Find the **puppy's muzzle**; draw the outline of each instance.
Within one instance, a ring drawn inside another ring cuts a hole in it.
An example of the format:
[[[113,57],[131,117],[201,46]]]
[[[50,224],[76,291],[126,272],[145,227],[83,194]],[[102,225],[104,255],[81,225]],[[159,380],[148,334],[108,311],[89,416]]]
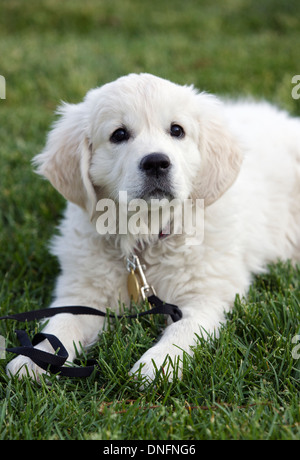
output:
[[[143,187],[139,197],[146,200],[153,198],[163,199],[162,198],[172,199],[174,195],[172,185],[172,180],[170,172],[172,164],[168,155],[161,153],[152,153],[143,157],[140,162],[139,168],[143,176]]]

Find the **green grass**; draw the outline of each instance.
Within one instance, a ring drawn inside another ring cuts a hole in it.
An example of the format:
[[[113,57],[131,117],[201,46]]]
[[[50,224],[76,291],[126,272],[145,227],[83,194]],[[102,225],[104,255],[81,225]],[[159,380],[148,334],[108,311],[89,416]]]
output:
[[[63,100],[74,102],[81,100],[87,90],[130,72],[150,72],[183,84],[192,83],[207,91],[234,96],[239,94],[265,98],[299,115],[300,102],[291,98],[291,77],[300,73],[299,60],[300,36],[299,24],[300,4],[298,0],[227,0],[146,1],[134,0],[39,1],[3,0],[0,6],[0,74],[6,77],[6,100],[0,100],[0,271],[1,275],[0,302],[1,314],[23,311],[48,305],[59,268],[56,260],[48,253],[47,242],[55,230],[65,202],[51,187],[32,172],[30,160],[42,148],[56,106]],[[299,391],[300,363],[293,355],[292,337],[300,333],[300,271],[286,263],[271,266],[270,274],[255,278],[247,298],[237,300],[219,339],[199,343],[193,360],[185,359],[183,379],[167,383],[161,375],[155,384],[143,390],[127,375],[130,368],[156,338],[162,327],[162,320],[119,321],[101,336],[99,342],[88,353],[88,357],[98,358],[102,372],[85,380],[63,378],[39,385],[29,380],[9,380],[5,374],[5,360],[0,361],[0,439],[163,439],[170,440],[225,439],[300,439]],[[9,346],[16,345],[15,322],[1,322],[0,331]],[[38,325],[27,326],[33,335]]]

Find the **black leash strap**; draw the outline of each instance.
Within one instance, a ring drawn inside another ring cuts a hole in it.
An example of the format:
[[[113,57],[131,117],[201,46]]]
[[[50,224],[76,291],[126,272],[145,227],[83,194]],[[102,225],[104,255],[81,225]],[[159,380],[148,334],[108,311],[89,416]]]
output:
[[[21,346],[7,349],[5,351],[28,357],[38,366],[48,372],[69,377],[88,377],[97,367],[97,362],[93,360],[87,362],[85,367],[73,367],[63,366],[67,360],[68,356],[67,351],[59,339],[55,336],[50,334],[40,333],[36,334],[31,342],[26,332],[22,330],[17,330],[16,333]],[[151,314],[166,314],[171,316],[174,323],[182,318],[182,312],[176,305],[164,303],[155,295],[151,295],[147,300],[154,307],[149,310],[131,315],[118,315],[108,314],[91,307],[81,306],[68,306],[56,307],[30,311],[11,315],[1,316],[0,320],[5,319],[15,320],[21,322],[44,319],[49,318],[58,314],[66,313],[78,315],[90,315],[115,318],[116,317],[120,318],[124,317],[132,319]],[[35,348],[33,348],[37,345],[45,339],[48,340],[55,352],[55,355]]]

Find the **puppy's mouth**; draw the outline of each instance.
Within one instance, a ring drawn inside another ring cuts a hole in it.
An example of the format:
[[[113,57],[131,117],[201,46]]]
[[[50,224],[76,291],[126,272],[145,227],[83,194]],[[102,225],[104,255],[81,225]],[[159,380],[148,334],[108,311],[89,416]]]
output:
[[[163,186],[159,186],[155,184],[151,185],[149,184],[144,186],[138,198],[144,200],[149,203],[151,199],[160,199],[158,200],[164,199],[171,200],[176,197],[175,196],[174,192],[172,188],[172,187],[167,184]]]

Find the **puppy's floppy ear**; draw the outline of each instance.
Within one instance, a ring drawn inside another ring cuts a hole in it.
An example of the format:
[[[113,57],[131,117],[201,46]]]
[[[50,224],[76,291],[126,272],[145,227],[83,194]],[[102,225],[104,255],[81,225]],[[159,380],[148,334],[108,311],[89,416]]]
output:
[[[37,168],[37,172],[46,177],[57,190],[68,200],[78,205],[88,211],[92,218],[96,203],[96,196],[95,191],[89,176],[89,168],[92,154],[87,135],[87,117],[85,107],[85,102],[78,104],[65,104],[60,107],[58,111],[61,117],[54,125],[48,136],[47,142],[43,151],[33,159],[33,163]]]
[[[232,184],[235,180],[239,172],[243,157],[239,146],[222,119],[218,117],[218,104],[216,104],[217,111],[215,115],[211,111],[208,117],[203,116],[200,122],[200,131],[199,148],[201,156],[201,165],[194,189],[194,197],[204,199],[205,207],[216,201]]]

